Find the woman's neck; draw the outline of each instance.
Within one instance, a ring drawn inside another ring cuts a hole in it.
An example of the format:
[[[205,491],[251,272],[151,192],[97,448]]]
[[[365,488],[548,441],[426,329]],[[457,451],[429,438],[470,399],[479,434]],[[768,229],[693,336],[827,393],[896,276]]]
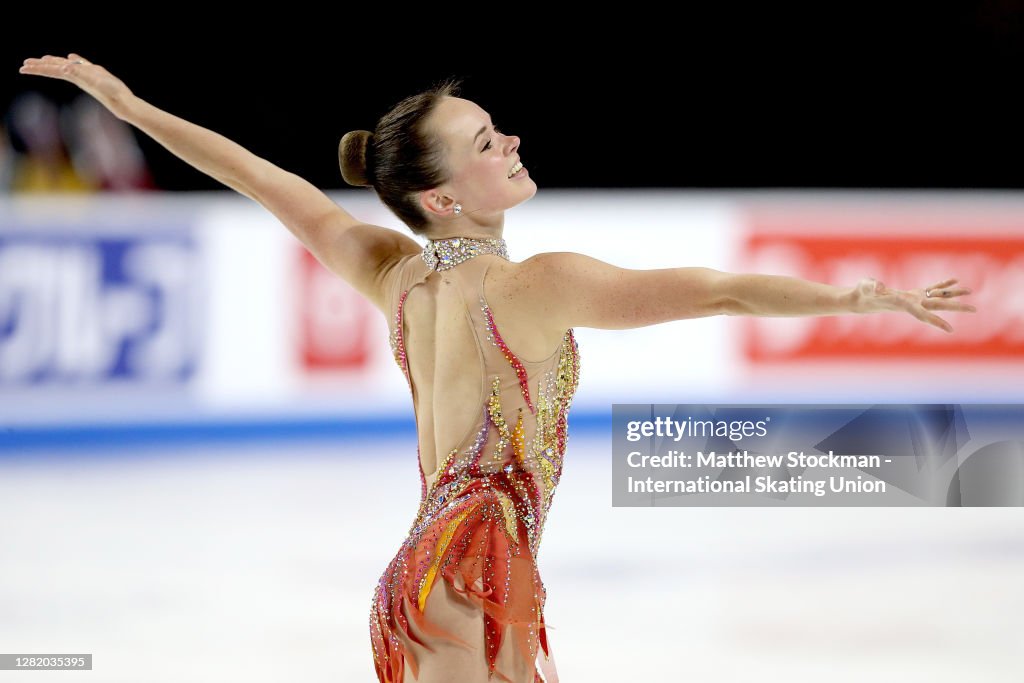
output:
[[[509,257],[505,241],[500,238],[476,238],[460,236],[428,240],[422,251],[422,257],[428,268],[432,270],[446,270],[466,261],[485,254],[495,254],[508,261]]]
[[[457,238],[464,239],[491,240],[498,240],[503,239],[501,231],[494,233],[483,232],[478,229],[465,232],[460,232],[449,230],[442,235],[433,235],[426,238],[432,241],[440,241]]]
[[[474,221],[468,217],[464,216],[450,223],[438,225],[432,233],[424,236],[428,239],[436,241],[454,238],[464,238],[486,240],[503,238],[503,217],[492,224],[483,224]]]

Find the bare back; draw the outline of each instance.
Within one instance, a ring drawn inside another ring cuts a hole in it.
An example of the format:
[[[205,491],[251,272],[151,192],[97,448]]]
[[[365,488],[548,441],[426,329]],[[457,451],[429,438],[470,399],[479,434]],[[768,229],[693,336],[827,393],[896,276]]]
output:
[[[482,255],[448,270],[432,272],[418,255],[404,258],[396,265],[389,294],[392,313],[389,322],[392,346],[398,364],[409,380],[417,425],[420,462],[426,486],[430,487],[446,457],[454,450],[462,451],[471,446],[481,430],[482,414],[493,391],[494,380],[498,377],[501,406],[510,428],[517,424],[519,412],[523,413],[524,438],[535,437],[535,420],[529,420],[540,390],[541,374],[555,370],[569,330],[554,333],[538,324],[533,315],[504,294],[503,283],[517,266],[495,255]],[[397,328],[400,315],[404,329]]]
[[[522,295],[522,267],[491,251],[433,269],[423,253],[401,257],[385,278],[391,347],[411,389],[417,426],[422,493],[420,505],[405,542],[379,580],[371,609],[371,638],[379,680],[398,683],[485,679],[500,671],[506,681],[533,683],[551,662],[544,616],[545,592],[536,561],[543,528],[560,477],[568,436],[568,413],[579,379],[579,355],[572,329],[554,330],[545,327]]]

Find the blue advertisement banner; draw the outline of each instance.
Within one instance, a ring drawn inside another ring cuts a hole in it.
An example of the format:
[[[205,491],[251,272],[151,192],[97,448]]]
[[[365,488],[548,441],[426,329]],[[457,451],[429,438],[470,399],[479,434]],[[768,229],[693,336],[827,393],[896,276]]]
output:
[[[202,289],[199,251],[189,232],[183,231],[137,235],[98,235],[8,232],[0,235],[0,390],[120,383],[139,384],[182,384],[196,371],[202,337]]]

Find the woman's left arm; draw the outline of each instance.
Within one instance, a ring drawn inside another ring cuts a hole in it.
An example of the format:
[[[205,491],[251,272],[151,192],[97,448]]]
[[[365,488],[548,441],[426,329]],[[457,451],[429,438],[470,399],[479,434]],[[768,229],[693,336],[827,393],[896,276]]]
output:
[[[190,165],[266,208],[327,268],[344,279],[385,313],[389,310],[385,297],[384,281],[391,267],[403,256],[416,253],[421,249],[416,242],[395,230],[362,223],[308,181],[256,155],[227,137],[165,111],[135,95],[126,84],[101,66],[71,52],[67,58],[50,55],[25,60],[20,73],[70,81],[93,97],[118,118],[132,125]]]

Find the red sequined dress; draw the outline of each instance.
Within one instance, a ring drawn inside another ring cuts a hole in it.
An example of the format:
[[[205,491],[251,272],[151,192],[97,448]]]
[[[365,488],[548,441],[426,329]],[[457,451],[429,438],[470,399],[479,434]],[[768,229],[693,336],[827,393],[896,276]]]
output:
[[[406,683],[418,676],[431,656],[429,680],[447,680],[442,673],[453,647],[464,648],[465,657],[478,657],[488,678],[516,683],[549,683],[557,680],[544,619],[545,590],[536,561],[544,524],[561,474],[567,439],[567,418],[579,377],[579,355],[572,328],[565,331],[559,348],[542,362],[520,359],[502,338],[500,326],[484,296],[484,277],[497,258],[474,258],[484,242],[500,244],[504,259],[504,241],[451,240],[429,242],[423,254],[404,258],[397,264],[390,297],[393,313],[389,321],[391,348],[412,392],[419,436],[418,456],[435,440],[426,440],[425,418],[445,406],[424,410],[431,397],[418,397],[415,346],[419,341],[440,351],[446,340],[406,324],[415,303],[443,320],[463,320],[466,346],[459,359],[464,375],[481,376],[480,386],[463,399],[475,403],[477,418],[461,440],[428,447],[439,456],[436,472],[426,473],[420,458],[421,503],[406,539],[380,578],[373,597],[369,623],[375,669],[380,683]],[[433,368],[431,379],[444,382],[444,371]],[[443,625],[432,616],[443,615]]]

